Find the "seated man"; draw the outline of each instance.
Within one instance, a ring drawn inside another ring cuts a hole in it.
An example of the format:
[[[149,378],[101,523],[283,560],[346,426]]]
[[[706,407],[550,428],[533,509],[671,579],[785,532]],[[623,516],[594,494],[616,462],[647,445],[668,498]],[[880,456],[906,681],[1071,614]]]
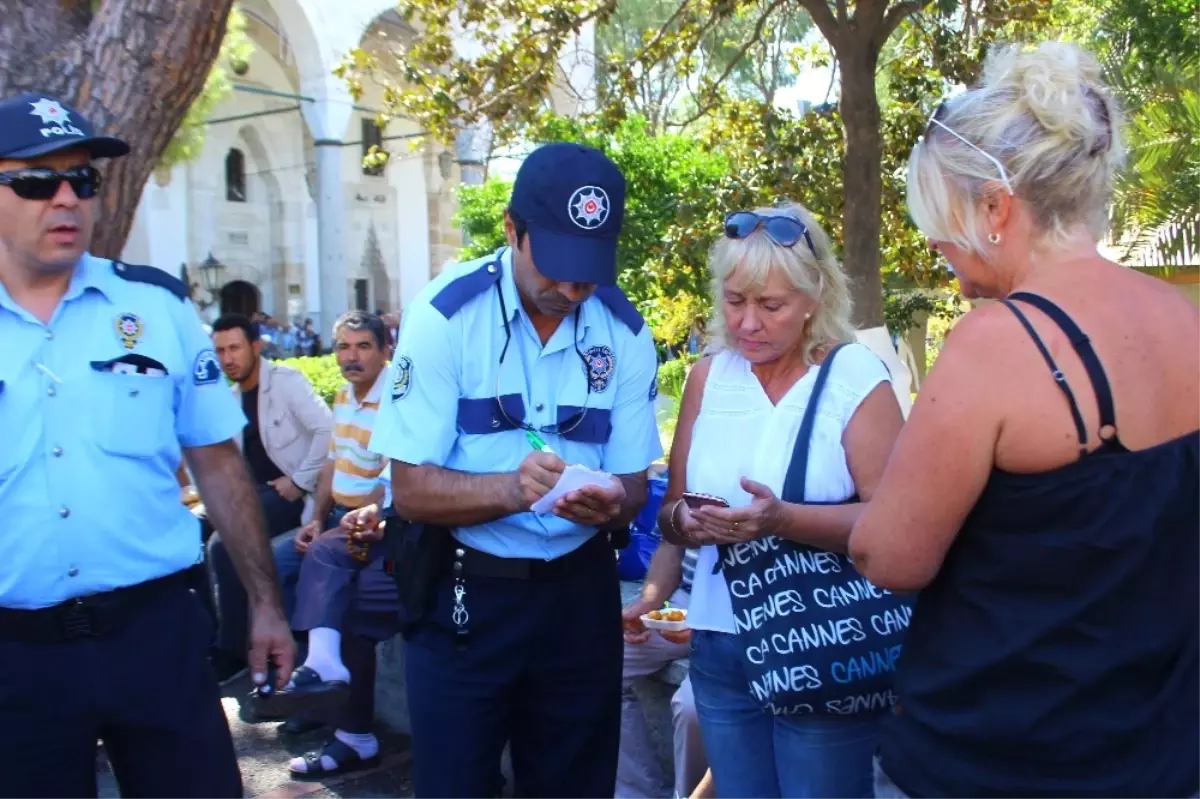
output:
[[[233,384],[232,391],[239,399],[248,422],[237,440],[259,493],[269,535],[275,537],[300,525],[306,496],[315,490],[329,447],[333,424],[330,411],[301,372],[264,359],[258,327],[243,315],[230,314],[221,317],[213,324],[213,345],[223,370]],[[248,600],[222,542],[209,523],[203,505],[192,508],[201,519],[202,540],[207,543],[209,590],[197,590],[218,621],[218,641],[212,653],[213,665],[223,685],[245,671],[245,643],[248,633]]]
[[[334,324],[335,356],[346,382],[336,393],[332,413],[332,433],[321,456],[322,464],[316,481],[312,520],[298,529],[299,517],[271,542],[286,612],[292,612],[301,559],[308,545],[323,531],[336,528],[341,516],[352,509],[381,500],[383,489],[378,480],[387,461],[366,449],[386,378],[387,357],[386,330],[379,317],[353,310],[339,318]],[[217,535],[209,541],[209,559],[220,616],[217,647],[221,654],[213,662],[224,670],[218,676],[228,682],[246,668],[238,653],[244,649],[246,616],[245,596]]]
[[[640,597],[623,610],[625,633],[621,734],[615,795],[620,799],[691,796],[703,778],[707,767],[690,680],[686,678],[671,698],[675,769],[673,787],[664,775],[648,731],[646,719],[633,685],[635,679],[653,674],[671,662],[689,656],[690,629],[679,632],[648,631],[639,619],[644,613],[662,608],[667,600],[675,608],[687,608],[698,550],[689,550],[663,542],[651,560]]]
[[[262,710],[272,715],[314,718],[314,714],[327,720],[335,727],[334,739],[321,750],[290,760],[289,769],[296,777],[320,777],[363,768],[374,764],[379,743],[371,731],[374,719],[375,645],[399,632],[403,620],[395,582],[383,569],[383,559],[377,556],[376,542],[382,537],[376,504],[343,515],[340,528],[323,533],[309,546],[300,573],[296,610],[292,618],[293,629],[309,631],[308,653],[304,665],[294,671],[292,684],[284,691],[261,700]],[[384,507],[392,502],[385,478]]]
[[[381,508],[393,504],[386,472],[381,478],[386,492],[382,502],[345,514],[338,529],[323,533],[310,547],[301,569],[293,628],[309,632],[308,653],[304,664],[293,672],[293,681],[284,691],[260,700],[266,712],[275,715],[325,717],[335,729],[334,737],[320,749],[289,760],[288,769],[297,779],[320,778],[370,767],[376,763],[380,745],[373,732],[376,665],[375,646],[399,633],[406,621],[394,579],[383,570]],[[499,771],[494,777],[498,797],[504,780]]]

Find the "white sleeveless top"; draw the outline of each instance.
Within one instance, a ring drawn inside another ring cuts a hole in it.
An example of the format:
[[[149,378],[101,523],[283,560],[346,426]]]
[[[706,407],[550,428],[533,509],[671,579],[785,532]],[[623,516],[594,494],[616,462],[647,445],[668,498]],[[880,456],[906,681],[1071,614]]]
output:
[[[773,406],[745,358],[733,350],[723,350],[713,358],[704,389],[700,411],[694,425],[687,463],[687,490],[724,497],[733,507],[748,506],[753,498],[741,488],[740,479],[744,476],[768,486],[779,496],[791,459],[796,439],[819,368],[813,367]],[[880,383],[891,379],[881,359],[863,344],[851,343],[838,352],[819,402],[810,445],[805,494],[806,500],[839,502],[856,493],[842,442],[843,432],[862,401]],[[689,627],[734,634],[734,617],[726,582],[722,573],[712,573],[719,555],[716,545],[700,548],[689,606]]]

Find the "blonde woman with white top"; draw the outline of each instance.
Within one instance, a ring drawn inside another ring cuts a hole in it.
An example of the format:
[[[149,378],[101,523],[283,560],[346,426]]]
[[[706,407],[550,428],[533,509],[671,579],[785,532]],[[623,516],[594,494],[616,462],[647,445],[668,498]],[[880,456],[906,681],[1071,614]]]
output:
[[[691,674],[702,733],[718,796],[870,796],[877,722],[890,705],[890,689],[857,692],[855,682],[874,688],[887,679],[899,648],[871,630],[873,616],[889,617],[893,639],[907,621],[905,608],[858,576],[844,554],[853,524],[875,489],[903,420],[886,368],[876,355],[854,339],[846,280],[825,236],[807,209],[793,205],[731,214],[711,254],[718,351],[698,361],[687,380],[671,456],[670,482],[659,521],[667,541],[700,548],[689,612],[692,641]],[[782,500],[798,444],[808,445],[798,502]],[[878,641],[877,653],[862,648]]]

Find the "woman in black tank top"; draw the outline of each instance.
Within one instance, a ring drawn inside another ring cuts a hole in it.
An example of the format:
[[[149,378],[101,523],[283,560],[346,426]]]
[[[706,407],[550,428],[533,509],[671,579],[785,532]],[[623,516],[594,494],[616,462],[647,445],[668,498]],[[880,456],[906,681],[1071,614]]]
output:
[[[1096,251],[1114,170],[1121,159],[1120,117],[1093,58],[1069,45],[1046,42],[1034,48],[1008,47],[991,54],[980,85],[937,108],[910,158],[908,183],[911,217],[951,264],[965,296],[1000,300],[974,309],[958,323],[922,389],[868,510],[859,518],[849,543],[857,567],[872,583],[899,592],[919,592],[897,674],[895,711],[885,724],[876,765],[876,796],[1194,796],[1200,788],[1200,370],[1197,363],[1200,314],[1172,287],[1109,262]]]

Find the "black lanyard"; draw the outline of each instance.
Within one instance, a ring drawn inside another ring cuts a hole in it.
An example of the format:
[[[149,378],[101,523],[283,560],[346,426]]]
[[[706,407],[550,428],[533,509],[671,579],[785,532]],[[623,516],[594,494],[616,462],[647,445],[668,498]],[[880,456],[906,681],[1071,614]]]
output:
[[[500,275],[500,280],[495,285],[505,331],[505,340],[497,367],[496,394],[496,401],[501,413],[507,421],[517,429],[535,432],[565,435],[579,426],[587,412],[591,390],[590,367],[586,358],[579,348],[578,335],[582,304],[576,307],[574,314],[573,347],[583,365],[585,378],[587,382],[585,400],[582,410],[567,420],[539,428],[535,428],[523,420],[518,422],[509,416],[500,398],[499,385],[501,371],[512,337],[511,324],[502,290],[503,270],[502,258],[505,250],[501,250],[494,263]],[[524,387],[532,392],[525,366],[523,355],[521,362]]]

